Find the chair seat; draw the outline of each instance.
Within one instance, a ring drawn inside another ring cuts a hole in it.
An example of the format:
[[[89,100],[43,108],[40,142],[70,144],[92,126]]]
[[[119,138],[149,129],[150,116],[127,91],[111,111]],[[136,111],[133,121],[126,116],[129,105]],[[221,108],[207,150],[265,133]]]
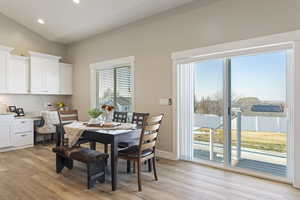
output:
[[[138,158],[139,151],[139,147],[138,145],[135,145],[131,146],[125,149],[119,150],[119,155],[121,156],[125,156],[133,158]],[[145,157],[153,153],[152,149],[147,149],[142,152],[141,157]]]
[[[99,160],[104,160],[108,158],[108,154],[107,154],[86,148],[79,147],[75,146],[73,147],[63,146],[60,146],[53,148],[53,152],[57,153],[65,157],[71,158],[71,159],[85,163],[89,163],[92,162]]]
[[[124,148],[127,148],[131,146],[136,146],[139,142],[139,140],[136,140],[132,141],[123,141],[118,143],[118,148],[122,148],[120,149]]]

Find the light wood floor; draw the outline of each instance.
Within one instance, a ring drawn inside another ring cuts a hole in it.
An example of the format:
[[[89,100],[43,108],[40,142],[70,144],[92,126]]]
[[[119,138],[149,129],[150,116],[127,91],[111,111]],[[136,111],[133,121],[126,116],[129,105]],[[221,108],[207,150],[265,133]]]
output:
[[[288,185],[237,174],[207,167],[192,163],[171,161],[161,159],[158,163],[159,182],[153,181],[153,174],[146,172],[143,173],[143,192],[137,192],[137,186],[136,175],[130,174],[126,174],[126,168],[123,162],[119,168],[119,188],[116,192],[112,192],[109,177],[105,184],[98,184],[95,189],[86,190],[85,167],[75,162],[74,170],[64,170],[62,174],[56,174],[55,169],[55,156],[51,151],[51,147],[39,146],[38,147],[6,153],[0,153],[0,200],[94,200],[182,200],[203,200],[236,200],[251,199],[255,200],[264,199],[281,200],[279,199],[300,200],[300,190],[297,190]]]

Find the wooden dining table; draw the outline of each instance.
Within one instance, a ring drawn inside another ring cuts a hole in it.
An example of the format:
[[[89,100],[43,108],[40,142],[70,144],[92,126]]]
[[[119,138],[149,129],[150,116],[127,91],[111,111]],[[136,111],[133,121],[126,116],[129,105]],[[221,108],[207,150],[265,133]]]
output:
[[[137,140],[140,136],[141,129],[127,130],[122,130],[118,129],[120,130],[86,130],[82,133],[82,137],[88,140],[93,144],[91,148],[96,151],[96,143],[106,144],[110,144],[111,146],[110,150],[111,170],[111,181],[112,189],[114,192],[117,188],[118,176],[118,143],[122,141],[130,141]],[[61,135],[60,139],[58,139],[57,145],[60,145],[64,138],[64,134],[59,134]]]

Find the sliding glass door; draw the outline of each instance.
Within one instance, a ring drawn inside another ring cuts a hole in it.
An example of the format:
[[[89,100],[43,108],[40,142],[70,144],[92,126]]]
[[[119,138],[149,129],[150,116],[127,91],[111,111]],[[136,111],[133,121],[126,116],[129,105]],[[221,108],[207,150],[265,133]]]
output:
[[[287,56],[286,51],[277,51],[279,52],[263,53],[252,55],[244,55],[231,58],[231,107],[232,121],[231,132],[232,154],[232,166],[267,174],[286,177],[287,169],[287,133],[286,92],[286,74]]]
[[[287,148],[288,126],[286,90],[287,50],[259,53],[257,54],[234,56],[223,58],[193,62],[194,70],[193,84],[194,96],[193,124],[192,137],[193,155],[192,159],[196,161],[211,161],[221,163],[223,162],[225,166],[254,172],[283,177],[287,177]]]
[[[193,141],[193,156],[196,161],[200,159],[220,162],[224,162],[224,142],[223,119],[224,108],[223,93],[223,79],[224,63],[223,59],[219,59],[215,60],[212,60],[194,63],[194,108]]]

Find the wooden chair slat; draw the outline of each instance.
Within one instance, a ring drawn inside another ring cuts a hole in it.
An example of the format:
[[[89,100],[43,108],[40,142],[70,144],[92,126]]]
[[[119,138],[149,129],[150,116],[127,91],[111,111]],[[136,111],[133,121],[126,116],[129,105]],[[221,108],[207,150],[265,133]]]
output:
[[[150,124],[154,123],[158,123],[162,120],[163,116],[164,115],[160,115],[158,116],[154,116],[147,119],[147,123]]]
[[[149,125],[145,126],[143,130],[147,132],[148,131],[155,131],[159,129],[160,125],[161,124],[157,124],[153,125]]]
[[[78,111],[76,110],[67,110],[65,111],[61,110],[57,112],[61,113],[59,114],[62,115],[78,115]]]
[[[148,149],[153,149],[151,148],[155,147],[156,143],[156,141],[151,141],[153,142],[146,143],[141,145],[140,150],[141,152]]]
[[[76,116],[72,116],[74,117],[61,117],[61,121],[77,121],[78,117]]]
[[[158,134],[158,132],[153,133],[144,135],[143,140],[144,142],[151,141],[155,140],[157,138]]]

